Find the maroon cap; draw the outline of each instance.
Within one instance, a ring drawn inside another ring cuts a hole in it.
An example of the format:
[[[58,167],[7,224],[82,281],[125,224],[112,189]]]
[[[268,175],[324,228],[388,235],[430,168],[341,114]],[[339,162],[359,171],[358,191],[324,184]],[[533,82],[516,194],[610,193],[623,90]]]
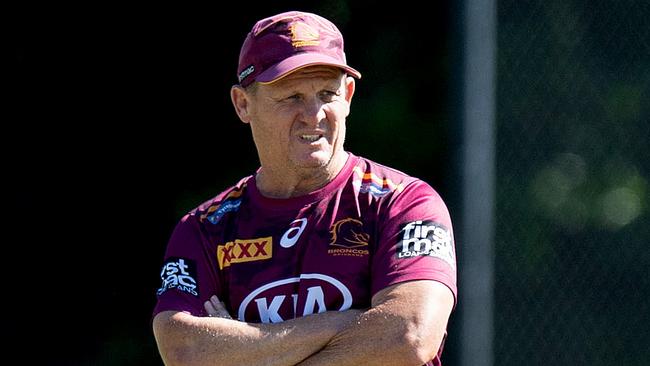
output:
[[[295,11],[291,11],[272,16],[261,20],[257,22],[247,36],[242,46],[239,58],[238,79],[241,86],[246,87],[254,81],[265,83],[270,83],[296,70],[307,66],[318,65],[328,65],[341,68],[347,73],[357,78],[362,77],[359,72],[346,64],[342,34],[332,22],[315,14]]]

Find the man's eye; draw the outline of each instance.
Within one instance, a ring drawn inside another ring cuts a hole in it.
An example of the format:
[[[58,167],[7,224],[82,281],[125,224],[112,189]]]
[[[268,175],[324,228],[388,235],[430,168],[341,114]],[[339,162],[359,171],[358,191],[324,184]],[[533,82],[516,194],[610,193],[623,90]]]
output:
[[[321,98],[325,101],[330,101],[334,99],[337,95],[337,92],[333,91],[322,91],[321,94]]]
[[[288,100],[300,100],[301,98],[302,97],[298,94],[293,94],[295,95],[292,95],[286,98]]]

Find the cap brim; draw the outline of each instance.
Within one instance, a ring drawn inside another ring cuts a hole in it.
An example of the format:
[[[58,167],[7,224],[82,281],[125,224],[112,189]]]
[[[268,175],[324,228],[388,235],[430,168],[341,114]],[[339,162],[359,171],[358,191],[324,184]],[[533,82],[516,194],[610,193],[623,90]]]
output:
[[[337,60],[329,56],[318,53],[302,53],[288,58],[275,65],[270,67],[255,78],[256,81],[265,84],[274,82],[293,72],[306,67],[319,65],[332,66],[342,69],[347,73],[358,79],[362,78],[360,72],[349,66],[341,63]]]

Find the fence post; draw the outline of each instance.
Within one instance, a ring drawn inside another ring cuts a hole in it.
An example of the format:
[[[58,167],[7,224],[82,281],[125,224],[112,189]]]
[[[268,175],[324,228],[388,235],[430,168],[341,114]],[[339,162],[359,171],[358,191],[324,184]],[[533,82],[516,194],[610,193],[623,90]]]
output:
[[[491,366],[493,362],[493,247],[494,227],[495,139],[496,27],[497,23],[496,0],[465,0],[463,12],[463,48],[462,123],[462,222],[460,235],[459,262],[460,362],[461,366]]]

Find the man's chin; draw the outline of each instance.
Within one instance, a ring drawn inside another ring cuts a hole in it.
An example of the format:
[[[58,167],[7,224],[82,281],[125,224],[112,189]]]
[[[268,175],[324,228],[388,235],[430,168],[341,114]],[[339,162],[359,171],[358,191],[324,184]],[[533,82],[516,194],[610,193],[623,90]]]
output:
[[[296,166],[307,169],[314,169],[323,168],[327,167],[331,160],[331,154],[325,152],[320,151],[316,152],[313,152],[307,155],[300,157],[296,162]]]

